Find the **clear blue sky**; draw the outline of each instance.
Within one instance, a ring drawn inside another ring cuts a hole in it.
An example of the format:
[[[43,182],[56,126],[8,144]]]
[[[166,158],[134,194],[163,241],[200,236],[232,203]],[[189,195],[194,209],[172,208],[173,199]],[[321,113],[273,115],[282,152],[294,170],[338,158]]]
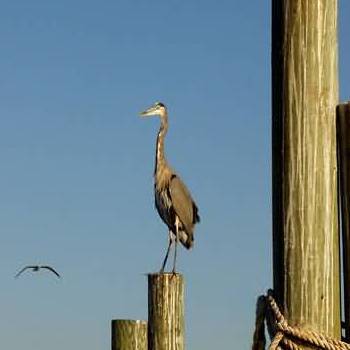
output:
[[[159,122],[156,118],[141,120],[137,113],[158,99],[169,106],[170,124],[166,145],[168,159],[190,188],[199,206],[202,222],[197,226],[195,248],[190,252],[180,249],[179,269],[186,277],[186,317],[188,350],[247,349],[251,343],[256,297],[271,286],[271,256],[270,43],[270,3],[262,1],[197,1],[193,0],[47,1],[21,1],[0,1],[0,70],[0,239],[0,348],[10,350],[59,350],[63,349],[110,350],[110,319],[129,318],[145,319],[147,315],[147,285],[144,273],[159,270],[167,242],[167,230],[154,211],[152,178],[155,140]],[[341,0],[340,5],[340,45],[341,99],[350,99],[350,44],[349,1]],[[26,275],[16,281],[13,276],[21,266],[30,263],[51,263],[64,277],[59,281],[47,274]]]

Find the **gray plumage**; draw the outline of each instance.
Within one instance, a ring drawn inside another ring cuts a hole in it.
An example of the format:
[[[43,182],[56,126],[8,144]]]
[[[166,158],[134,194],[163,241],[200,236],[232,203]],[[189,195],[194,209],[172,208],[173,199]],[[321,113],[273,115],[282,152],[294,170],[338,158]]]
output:
[[[140,114],[143,116],[152,116],[156,115],[160,117],[161,123],[157,138],[156,149],[156,154],[154,178],[155,206],[160,216],[169,228],[169,243],[165,258],[162,265],[161,272],[163,272],[165,267],[168,256],[172,244],[175,240],[175,247],[173,271],[175,273],[177,246],[179,240],[188,250],[193,246],[194,236],[194,230],[195,224],[199,222],[200,218],[198,214],[198,209],[187,187],[173,169],[169,166],[164,154],[164,139],[168,129],[168,115],[167,110],[164,104],[159,102]]]

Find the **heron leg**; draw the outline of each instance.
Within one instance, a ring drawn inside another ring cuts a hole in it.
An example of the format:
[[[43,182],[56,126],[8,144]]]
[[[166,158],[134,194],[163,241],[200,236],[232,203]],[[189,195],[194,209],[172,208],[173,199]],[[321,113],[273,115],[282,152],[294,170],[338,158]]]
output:
[[[177,252],[177,248],[179,240],[179,235],[178,222],[178,218],[177,216],[175,220],[176,234],[175,248],[174,255],[173,268],[172,273],[175,274],[176,274],[176,264]]]
[[[160,273],[163,273],[165,268],[166,263],[168,258],[171,246],[173,242],[171,233],[169,230],[169,242],[166,254],[162,264],[162,269],[161,267]]]

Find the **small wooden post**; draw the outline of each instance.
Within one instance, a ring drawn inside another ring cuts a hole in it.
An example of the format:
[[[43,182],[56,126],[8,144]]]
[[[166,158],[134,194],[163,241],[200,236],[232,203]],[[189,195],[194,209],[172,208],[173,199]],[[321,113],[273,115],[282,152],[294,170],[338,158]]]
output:
[[[149,274],[148,277],[148,339],[149,345],[148,350],[185,350],[184,341],[184,280],[182,274],[163,273],[161,274]]]
[[[148,347],[147,342],[147,321],[137,320],[112,320],[112,337],[111,350],[147,350]]]
[[[350,102],[337,106],[337,129],[338,151],[339,186],[339,196],[341,207],[342,241],[343,255],[344,307],[345,329],[345,341],[350,342]]]

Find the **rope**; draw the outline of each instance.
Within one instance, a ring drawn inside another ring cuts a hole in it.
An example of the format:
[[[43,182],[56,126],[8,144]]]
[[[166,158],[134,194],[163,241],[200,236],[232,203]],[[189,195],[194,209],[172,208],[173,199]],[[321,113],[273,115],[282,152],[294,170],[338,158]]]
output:
[[[307,346],[327,350],[350,350],[350,344],[341,341],[311,330],[302,329],[302,328],[289,325],[286,319],[285,319],[272,295],[272,291],[269,289],[267,296],[260,296],[257,303],[256,322],[252,350],[263,350],[265,346],[265,337],[263,329],[264,329],[264,318],[266,322],[272,339],[269,350],[280,350],[284,349],[293,350],[303,350]],[[266,305],[264,309],[265,313],[264,317],[261,315],[262,311],[258,309],[258,304],[263,304],[263,298]]]

